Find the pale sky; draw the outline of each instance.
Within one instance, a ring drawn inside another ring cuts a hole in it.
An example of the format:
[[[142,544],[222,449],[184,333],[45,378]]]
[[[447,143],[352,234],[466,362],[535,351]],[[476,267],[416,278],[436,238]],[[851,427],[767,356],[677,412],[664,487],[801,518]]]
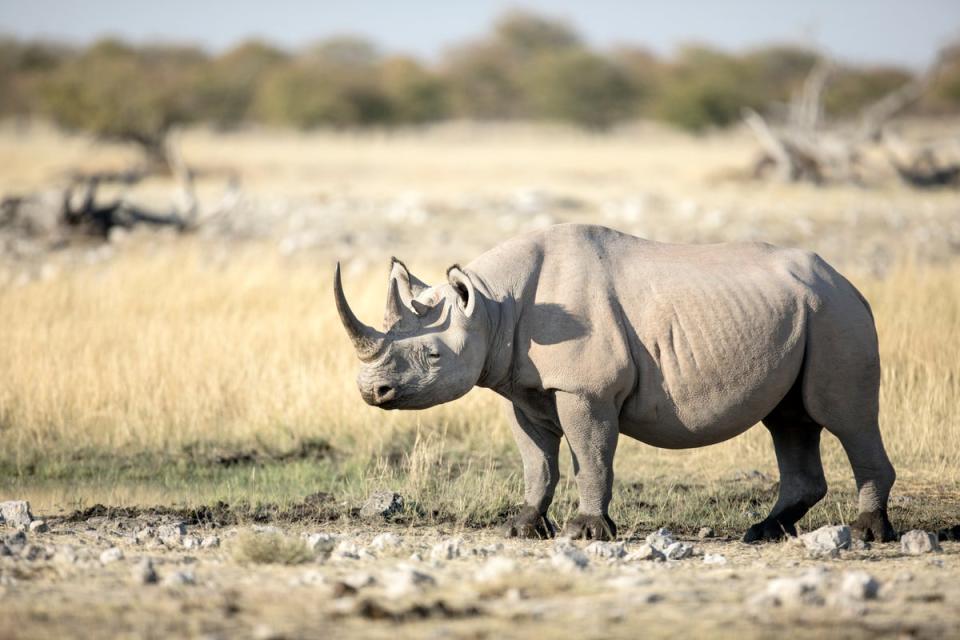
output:
[[[656,2],[637,0],[527,0],[522,2],[493,0],[350,0],[343,2],[280,0],[0,0],[0,32],[23,37],[50,37],[82,44],[105,35],[119,36],[133,42],[164,41],[198,43],[211,50],[221,50],[245,38],[258,37],[291,49],[331,35],[352,34],[368,37],[388,52],[406,52],[432,60],[448,46],[485,33],[493,19],[510,8],[528,9],[570,21],[591,44],[601,49],[623,43],[639,44],[668,55],[678,44],[697,41],[737,50],[774,41],[813,45],[844,61],[886,63],[920,67],[931,61],[937,49],[949,40],[960,38],[960,0],[728,0],[669,0]]]

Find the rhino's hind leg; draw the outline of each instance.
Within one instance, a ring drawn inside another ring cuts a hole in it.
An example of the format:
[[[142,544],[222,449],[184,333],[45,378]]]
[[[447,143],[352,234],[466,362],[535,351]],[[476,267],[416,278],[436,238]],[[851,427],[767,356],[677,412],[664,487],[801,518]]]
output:
[[[874,423],[857,429],[844,430],[838,433],[834,431],[844,448],[853,469],[858,492],[859,512],[857,519],[851,526],[855,535],[866,541],[874,541],[889,542],[897,539],[897,534],[887,516],[887,501],[896,477],[894,469],[887,456],[883,446],[878,425]]]
[[[827,490],[819,449],[821,428],[806,416],[783,414],[769,415],[764,421],[772,436],[778,463],[780,482],[778,499],[767,518],[749,528],[744,537],[744,542],[757,542],[767,540],[779,540],[786,535],[797,536],[796,522],[804,516],[808,510],[823,498]]]

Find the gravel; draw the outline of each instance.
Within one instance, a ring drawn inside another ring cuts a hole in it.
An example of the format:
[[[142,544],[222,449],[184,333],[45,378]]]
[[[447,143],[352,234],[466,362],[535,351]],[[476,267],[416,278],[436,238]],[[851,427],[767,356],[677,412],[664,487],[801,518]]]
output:
[[[132,574],[133,581],[138,584],[154,584],[158,582],[158,577],[152,561],[148,558],[144,558],[133,567]]]
[[[674,561],[685,559],[693,555],[693,548],[691,545],[678,541],[671,544],[664,549],[663,553],[666,559]]]
[[[399,598],[435,585],[436,581],[433,576],[416,568],[406,565],[400,565],[382,575],[381,580],[384,586],[384,590],[388,597]]]
[[[461,552],[462,540],[458,538],[451,538],[436,544],[431,548],[429,558],[435,562],[452,560],[461,556]]]
[[[584,550],[586,554],[592,555],[600,558],[604,558],[616,560],[625,557],[627,553],[624,542],[613,542],[593,541]]]
[[[555,545],[553,553],[551,557],[551,564],[560,571],[569,572],[581,571],[587,568],[589,564],[589,558],[585,553],[566,539],[560,539]]]
[[[627,561],[662,561],[666,559],[664,553],[659,549],[648,543],[644,543],[628,554],[625,559]]]
[[[378,535],[374,538],[369,546],[376,551],[382,551],[399,548],[403,542],[403,538],[391,532],[387,532]]]

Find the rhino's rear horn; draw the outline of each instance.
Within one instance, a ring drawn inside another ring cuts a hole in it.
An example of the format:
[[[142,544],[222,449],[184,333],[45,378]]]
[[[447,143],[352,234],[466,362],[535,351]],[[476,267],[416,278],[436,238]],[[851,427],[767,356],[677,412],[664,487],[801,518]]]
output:
[[[342,286],[340,264],[337,262],[334,284],[334,293],[336,305],[341,321],[351,340],[359,357],[363,361],[369,361],[376,357],[383,347],[385,342],[384,334],[366,325],[359,320],[352,311],[345,297]]]

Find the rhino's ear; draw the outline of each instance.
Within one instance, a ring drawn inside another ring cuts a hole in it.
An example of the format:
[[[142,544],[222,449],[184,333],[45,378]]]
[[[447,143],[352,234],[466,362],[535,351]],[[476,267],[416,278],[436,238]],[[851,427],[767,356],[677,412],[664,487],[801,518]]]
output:
[[[394,256],[391,261],[390,279],[397,281],[399,295],[404,305],[411,308],[411,300],[416,297],[424,290],[428,288],[428,285],[410,273],[405,264]]]
[[[453,265],[447,272],[449,282],[458,295],[460,306],[465,316],[471,317],[474,311],[476,302],[476,290],[471,280],[465,272],[457,265]]]

